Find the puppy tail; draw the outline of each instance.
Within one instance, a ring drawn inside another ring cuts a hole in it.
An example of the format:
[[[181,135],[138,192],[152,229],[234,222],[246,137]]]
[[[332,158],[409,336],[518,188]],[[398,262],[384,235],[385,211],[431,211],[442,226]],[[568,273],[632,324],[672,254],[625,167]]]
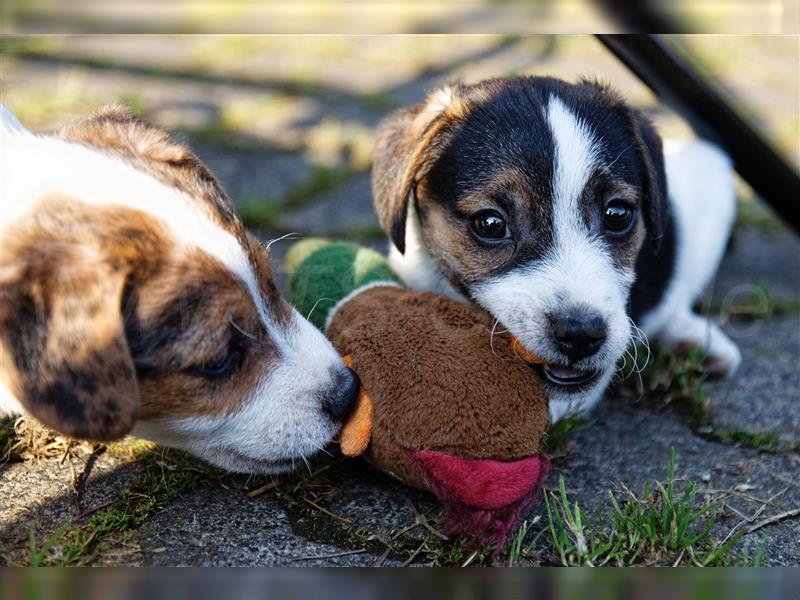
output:
[[[0,131],[2,134],[3,138],[7,135],[32,135],[28,129],[24,127],[11,110],[8,109],[4,104],[0,103]]]

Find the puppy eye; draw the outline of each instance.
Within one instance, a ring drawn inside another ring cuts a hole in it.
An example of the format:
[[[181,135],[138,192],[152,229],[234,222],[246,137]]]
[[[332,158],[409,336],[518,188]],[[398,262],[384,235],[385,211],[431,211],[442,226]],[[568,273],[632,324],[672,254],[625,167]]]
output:
[[[634,222],[634,211],[628,204],[620,200],[612,200],[607,204],[604,214],[604,225],[607,232],[616,236],[624,235],[630,231]]]
[[[488,240],[500,240],[509,237],[508,232],[508,228],[502,216],[497,212],[493,210],[485,210],[479,212],[472,216],[471,225],[475,234],[481,238]]]
[[[205,363],[192,367],[188,370],[191,374],[211,379],[216,379],[224,377],[233,372],[241,363],[243,356],[241,349],[237,348],[231,348],[228,352]]]

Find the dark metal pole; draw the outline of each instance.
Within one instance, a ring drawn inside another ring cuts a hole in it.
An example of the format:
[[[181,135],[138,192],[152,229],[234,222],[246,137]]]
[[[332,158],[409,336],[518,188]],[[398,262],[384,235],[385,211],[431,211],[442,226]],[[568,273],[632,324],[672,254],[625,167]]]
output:
[[[598,34],[597,38],[659,97],[686,118],[697,134],[722,146],[731,157],[737,171],[752,188],[775,212],[800,234],[800,175],[773,147],[748,119],[734,108],[710,78],[704,76],[662,38],[656,35],[614,35]]]

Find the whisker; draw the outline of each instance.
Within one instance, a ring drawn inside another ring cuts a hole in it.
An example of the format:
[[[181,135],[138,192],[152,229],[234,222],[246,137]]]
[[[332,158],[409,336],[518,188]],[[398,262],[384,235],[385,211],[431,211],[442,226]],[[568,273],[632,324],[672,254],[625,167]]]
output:
[[[601,174],[607,173],[610,168],[620,159],[622,155],[635,145],[635,143],[631,143],[621,151],[613,161],[607,165],[603,167]]]
[[[332,302],[334,302],[334,299],[330,298],[323,297],[323,298],[318,299],[312,307],[305,319],[309,320],[311,316],[311,315],[314,311],[319,303],[324,300]]]
[[[280,237],[273,239],[269,241],[265,244],[265,251],[268,252],[272,244],[282,241],[286,239],[297,239],[303,237],[303,234],[296,232],[290,232]]]
[[[229,318],[229,323],[238,333],[256,343],[261,343],[259,339],[255,335],[250,333],[245,330],[234,321],[233,318]]]
[[[493,344],[493,340],[495,333],[496,328],[500,321],[496,318],[493,325],[492,329],[490,333],[490,347],[494,356],[502,360],[506,360],[500,357],[495,350]],[[507,329],[504,331],[508,331]]]
[[[631,339],[633,340],[637,340],[646,351],[646,356],[643,365],[639,366],[637,361],[638,372],[641,374],[646,368],[653,356],[650,346],[649,339],[642,329],[638,327],[630,317],[627,318],[632,328]]]
[[[309,472],[310,475],[313,475],[313,471],[309,462],[306,458],[305,456],[301,456],[301,458]]]

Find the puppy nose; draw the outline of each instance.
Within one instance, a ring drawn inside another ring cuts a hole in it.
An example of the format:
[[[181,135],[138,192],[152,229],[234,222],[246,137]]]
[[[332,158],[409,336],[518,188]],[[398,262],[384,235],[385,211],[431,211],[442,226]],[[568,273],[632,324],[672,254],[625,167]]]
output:
[[[332,390],[326,395],[323,401],[323,409],[332,416],[339,419],[343,418],[349,414],[353,408],[358,397],[360,385],[360,380],[357,374],[349,368],[345,368],[337,374],[335,383]]]
[[[553,335],[557,348],[571,360],[576,361],[596,353],[602,345],[606,339],[607,329],[604,319],[596,313],[576,312],[552,319]]]

